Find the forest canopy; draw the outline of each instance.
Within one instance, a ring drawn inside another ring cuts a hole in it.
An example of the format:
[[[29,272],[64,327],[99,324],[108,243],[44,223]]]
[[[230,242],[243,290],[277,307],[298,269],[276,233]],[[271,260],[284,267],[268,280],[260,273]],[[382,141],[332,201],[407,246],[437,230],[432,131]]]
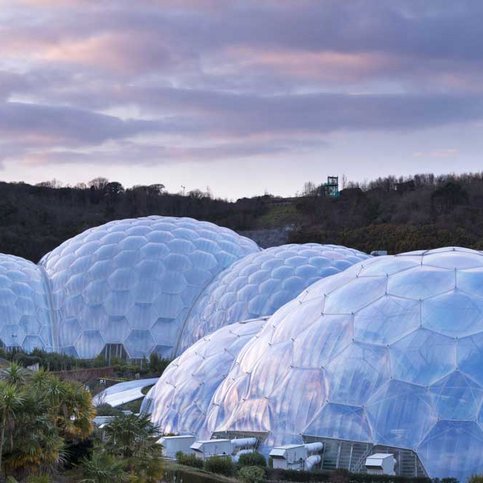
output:
[[[303,242],[336,243],[367,251],[387,249],[390,253],[452,245],[483,248],[483,172],[459,175],[435,176],[431,174],[422,174],[404,178],[391,176],[360,184],[348,182],[336,198],[325,196],[321,185],[309,182],[305,184],[302,194],[292,198],[282,198],[269,195],[240,199],[234,202],[214,198],[209,191],[194,190],[186,193],[168,193],[162,183],[124,188],[121,183],[100,178],[73,187],[63,186],[54,180],[33,186],[25,183],[0,183],[0,252],[18,255],[36,262],[44,255],[67,239],[89,228],[113,220],[151,215],[186,216],[209,221],[243,232],[249,230],[263,231],[267,229],[282,228],[289,234],[286,241]]]

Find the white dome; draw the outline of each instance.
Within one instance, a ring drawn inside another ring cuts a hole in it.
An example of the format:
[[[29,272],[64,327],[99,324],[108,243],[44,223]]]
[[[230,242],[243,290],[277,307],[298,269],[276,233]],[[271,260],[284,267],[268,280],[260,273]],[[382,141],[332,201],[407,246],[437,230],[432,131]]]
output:
[[[130,358],[141,358],[155,351],[165,357],[170,357],[190,308],[202,291],[218,273],[243,256],[260,250],[254,242],[226,228],[188,218],[151,216],[143,218],[114,221],[86,231],[64,243],[43,258],[40,263],[45,269],[51,280],[53,301],[58,324],[60,349],[72,355],[84,358],[95,358],[107,344],[122,345]]]
[[[275,313],[256,337],[242,349],[230,372],[213,397],[207,419],[211,431],[268,432],[267,445],[297,443],[305,436],[365,442],[414,450],[431,477],[455,477],[462,481],[483,469],[483,254],[472,250],[450,248],[369,259],[341,273],[315,283],[294,300]]]
[[[235,358],[247,342],[260,331],[264,324],[266,319],[256,319],[226,326],[213,333],[202,338],[171,363],[143,401],[142,412],[151,413],[151,419],[164,433],[185,434],[196,434],[199,438],[208,437],[205,427],[206,415],[211,399],[215,391],[226,376]]]
[[[239,321],[271,315],[279,308],[300,294],[303,289],[320,279],[340,272],[370,256],[359,251],[340,246],[311,243],[309,244],[292,244],[275,247],[251,254],[241,259],[219,274],[205,290],[190,312],[181,337],[177,353],[183,352],[197,340],[221,327]]]
[[[52,326],[50,312],[48,283],[42,269],[25,259],[10,255],[0,254],[0,340],[2,345],[7,348],[20,348],[28,352],[36,348],[49,351],[53,346],[52,333]]]

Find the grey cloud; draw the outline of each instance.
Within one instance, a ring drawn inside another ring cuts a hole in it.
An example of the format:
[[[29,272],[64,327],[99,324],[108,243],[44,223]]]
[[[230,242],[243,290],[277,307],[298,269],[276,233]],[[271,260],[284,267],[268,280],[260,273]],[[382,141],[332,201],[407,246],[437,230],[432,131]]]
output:
[[[38,105],[34,104],[14,102],[6,102],[0,105],[0,135],[7,136],[20,136],[46,137],[50,139],[52,143],[60,143],[65,142],[83,144],[98,144],[111,139],[118,139],[136,135],[142,133],[165,130],[170,131],[177,130],[177,126],[172,125],[168,122],[159,122],[139,120],[123,120],[113,116],[88,111],[71,107]]]
[[[46,162],[81,162],[95,157],[106,162],[164,162],[187,159],[204,160],[294,152],[303,145],[317,149],[322,143],[321,138],[334,131],[410,131],[456,123],[469,123],[483,119],[483,97],[471,85],[483,80],[482,2],[478,0],[399,1],[375,0],[279,0],[231,2],[164,2],[153,0],[107,0],[103,2],[69,2],[69,8],[12,8],[11,18],[19,18],[9,26],[0,26],[0,40],[30,47],[31,60],[19,56],[25,68],[10,73],[0,59],[0,141],[18,142],[19,149],[10,148],[10,158],[29,142],[29,153],[42,152]],[[291,72],[252,65],[245,68],[238,55],[241,47],[249,53],[277,52],[382,53],[392,61],[372,70],[368,82],[355,72],[350,74],[351,88],[333,81],[304,78],[301,72]],[[44,48],[111,35],[104,53],[120,61],[120,67],[100,59],[97,65],[90,56],[87,61],[38,55]],[[151,136],[172,134],[186,142],[187,148],[155,142],[151,147],[125,141],[143,134]],[[78,153],[73,148],[99,145],[112,140],[117,142],[115,151],[92,148],[92,152]],[[98,112],[110,108],[135,114],[128,120]],[[29,99],[31,103],[5,102],[12,94]],[[299,139],[306,134],[315,137],[314,145]],[[249,139],[263,133],[265,141]],[[434,80],[441,74],[441,87]]]
[[[187,116],[197,116],[199,122],[207,131],[214,130],[238,135],[255,134],[261,132],[297,132],[302,131],[324,133],[340,130],[414,130],[426,127],[433,127],[456,122],[465,122],[483,119],[483,99],[477,96],[439,95],[376,95],[321,94],[264,96],[179,89],[153,89],[130,94],[140,103],[151,102],[151,106],[157,106],[182,112]]]

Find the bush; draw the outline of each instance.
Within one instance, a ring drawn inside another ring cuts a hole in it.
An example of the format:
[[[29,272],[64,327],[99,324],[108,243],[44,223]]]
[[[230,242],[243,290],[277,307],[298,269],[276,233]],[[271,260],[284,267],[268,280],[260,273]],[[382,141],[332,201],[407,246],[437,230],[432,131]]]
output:
[[[257,452],[253,452],[251,453],[246,453],[239,456],[238,463],[241,466],[255,466],[266,467],[267,465],[265,457],[261,454]]]
[[[27,483],[51,483],[52,480],[51,480],[50,476],[46,475],[32,475],[27,478]]]
[[[178,463],[182,465],[189,466],[200,469],[203,468],[203,461],[199,458],[195,457],[197,456],[193,454],[186,454],[180,451],[176,453],[176,459]]]
[[[234,464],[229,456],[214,456],[207,459],[205,463],[204,467],[206,471],[227,476],[232,476],[234,473]]]
[[[262,482],[265,477],[265,470],[259,466],[242,466],[238,472],[238,476],[240,480],[246,483],[255,483]]]
[[[121,410],[117,409],[106,403],[102,403],[96,407],[96,415],[99,416],[119,416],[119,415],[123,414]]]
[[[483,475],[473,475],[469,478],[468,483],[483,483]]]
[[[268,473],[267,478],[269,480],[281,481],[304,482],[325,482],[329,480],[329,472],[312,471],[310,472],[306,471],[292,470],[275,469],[271,469],[266,472]]]

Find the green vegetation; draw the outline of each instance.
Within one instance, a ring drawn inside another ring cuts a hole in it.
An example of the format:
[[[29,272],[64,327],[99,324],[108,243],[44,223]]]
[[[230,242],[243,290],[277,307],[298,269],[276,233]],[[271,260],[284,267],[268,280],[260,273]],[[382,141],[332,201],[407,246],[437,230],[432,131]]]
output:
[[[159,481],[163,474],[161,459],[161,448],[156,442],[159,438],[160,434],[156,427],[151,423],[148,417],[122,414],[118,416],[105,427],[103,438],[98,440],[95,452],[97,460],[101,461],[103,457],[111,462],[111,467],[117,470],[119,463],[130,482],[152,482]],[[91,458],[84,463],[86,468],[92,468],[93,463]],[[99,479],[93,481],[105,481]]]
[[[253,224],[254,220],[266,207],[259,199],[245,200],[235,203],[213,198],[208,192],[194,190],[184,194],[168,194],[161,183],[148,186],[136,186],[127,190],[119,183],[102,178],[96,178],[86,185],[81,184],[74,187],[61,187],[55,182],[47,182],[32,186],[25,183],[0,183],[0,252],[16,255],[37,262],[45,254],[58,246],[64,241],[91,227],[100,225],[111,220],[144,216],[156,214],[168,216],[187,216],[238,229],[246,229]]]
[[[102,369],[107,367],[112,370],[112,375],[119,380],[130,379],[137,377],[156,377],[160,376],[171,361],[160,357],[156,354],[151,354],[150,359],[138,360],[131,360],[111,359],[109,367],[105,358],[101,355],[95,359],[89,360],[75,358],[64,354],[52,352],[46,352],[39,349],[35,349],[30,353],[26,353],[21,350],[7,351],[0,348],[0,360],[3,359],[8,362],[14,362],[24,367],[32,366],[38,364],[41,369],[58,373],[67,376],[64,371],[80,371],[83,369]],[[98,376],[94,375],[94,379]],[[109,377],[102,377],[105,379]]]
[[[118,183],[98,177],[87,186],[61,187],[52,182],[31,186],[24,183],[0,183],[0,252],[18,255],[36,262],[44,255],[67,239],[80,233],[86,229],[116,219],[150,215],[187,216],[216,223],[240,231],[290,228],[289,242],[304,242],[340,243],[366,251],[385,249],[392,253],[407,250],[438,247],[444,245],[462,245],[479,249],[483,247],[483,173],[437,176],[426,174],[405,178],[387,177],[363,184],[349,183],[336,199],[323,196],[320,187],[307,182],[302,195],[287,199],[267,195],[240,199],[235,202],[212,198],[210,194],[195,190],[185,195],[167,193],[161,184],[126,189]],[[270,243],[283,243],[287,236],[285,231],[278,241],[271,239]]]
[[[238,466],[255,466],[266,467],[267,463],[265,457],[261,454],[257,452],[250,452],[252,453],[241,454],[238,460]]]
[[[92,421],[96,413],[92,405],[91,394],[79,383],[60,379],[54,374],[42,369],[34,373],[15,362],[0,370],[0,479],[9,477],[9,481],[42,482],[58,476],[73,481],[105,482],[113,480],[135,482],[152,482],[159,481],[163,473],[161,461],[161,448],[156,442],[160,434],[147,417],[138,417],[134,415],[126,415],[114,408],[101,407],[99,412],[116,416],[100,433],[94,434]]]
[[[202,460],[195,455],[193,454],[186,454],[180,451],[176,453],[176,459],[179,464],[196,468],[203,468],[204,464]]]
[[[226,476],[230,476],[234,475],[235,471],[235,466],[230,456],[212,456],[206,460],[204,466],[205,470],[212,473],[219,474]]]
[[[55,472],[62,463],[69,463],[69,453],[65,450],[69,446],[74,446],[89,437],[92,431],[92,419],[95,413],[91,403],[91,394],[76,382],[62,381],[53,375],[43,371],[33,373],[26,370],[16,363],[12,363],[9,367],[0,370],[0,470],[3,475],[22,479],[29,476]]]
[[[392,177],[382,178],[361,186],[353,184],[341,191],[339,199],[330,199],[314,195],[301,198],[297,203],[297,209],[303,215],[304,219],[291,234],[290,241],[299,243],[308,242],[336,243],[367,251],[384,249],[391,253],[421,249],[427,249],[450,245],[464,246],[479,249],[483,247],[483,173],[456,176],[452,175],[436,177],[432,175],[419,175],[406,179]]]
[[[94,483],[105,483],[113,480],[137,483],[147,483],[160,481],[163,475],[163,467],[161,457],[161,448],[156,442],[159,437],[159,432],[147,418],[121,414],[114,419],[101,431],[97,432],[91,455],[83,459],[80,466],[82,481]]]
[[[244,466],[239,469],[238,474],[239,479],[243,482],[248,483],[257,483],[262,482],[265,478],[265,471],[263,467],[257,466]]]

